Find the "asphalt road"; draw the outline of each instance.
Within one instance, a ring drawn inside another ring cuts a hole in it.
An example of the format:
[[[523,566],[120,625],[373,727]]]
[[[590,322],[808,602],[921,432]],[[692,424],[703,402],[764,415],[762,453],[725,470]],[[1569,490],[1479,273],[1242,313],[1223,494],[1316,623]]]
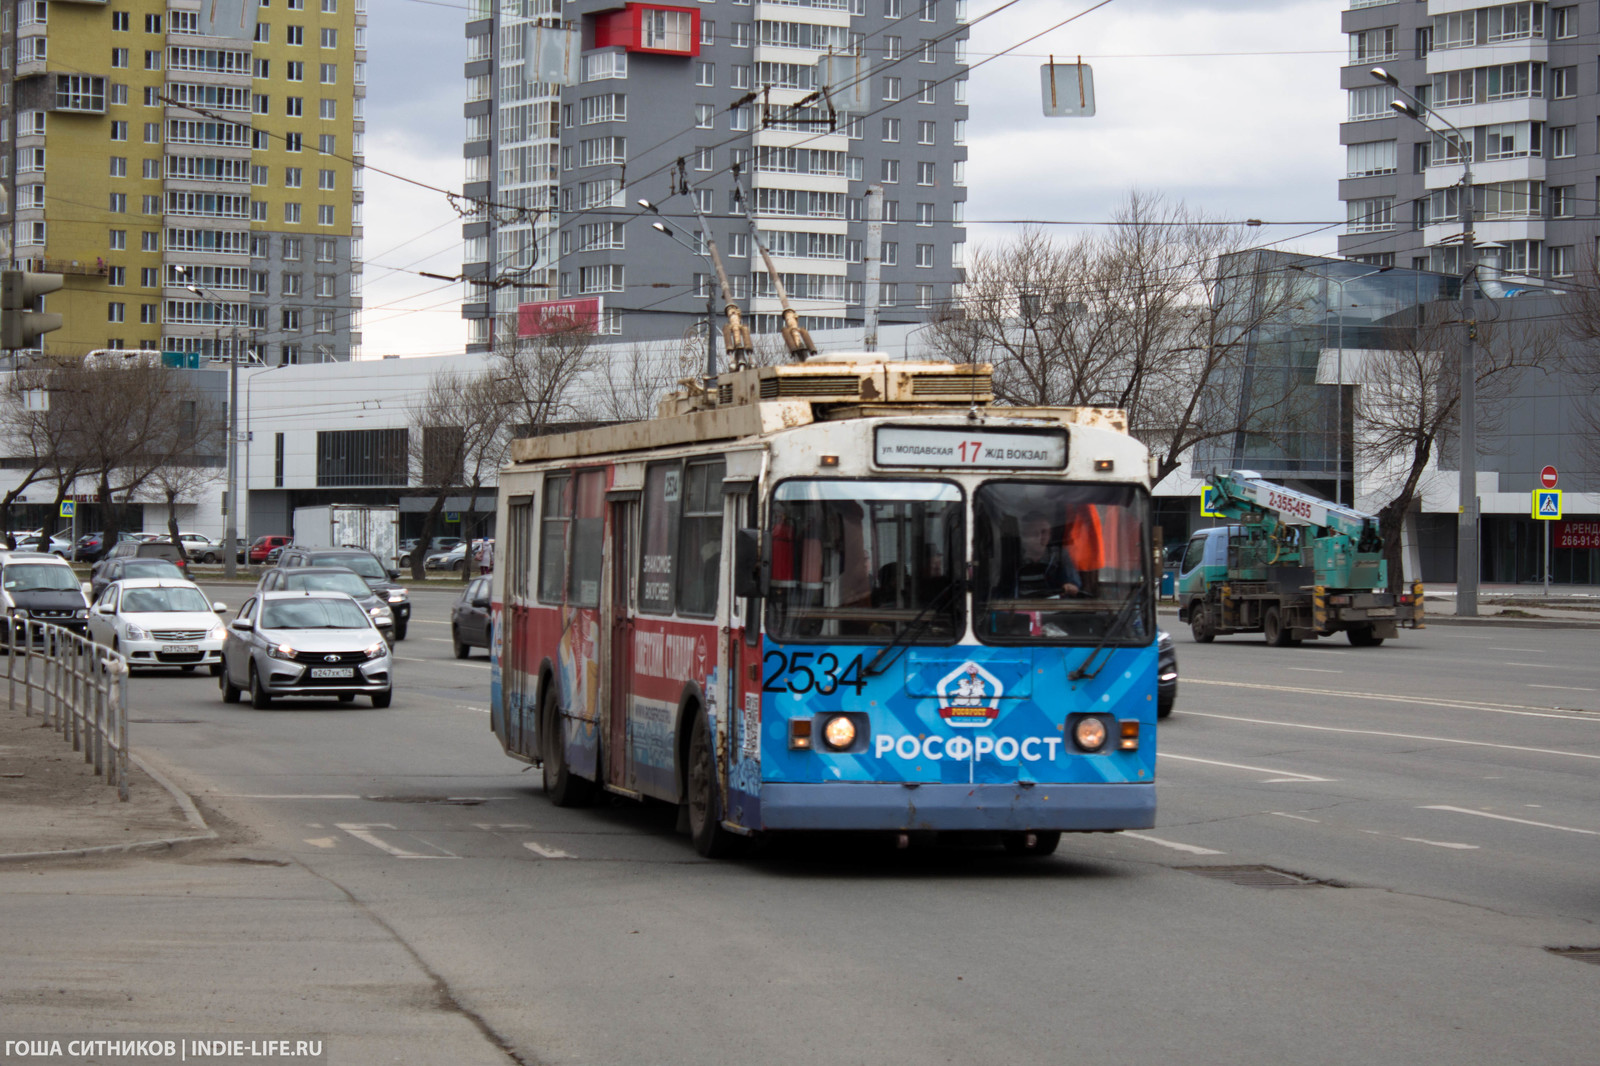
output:
[[[589,810],[556,810],[542,798],[537,774],[502,755],[488,729],[487,661],[452,659],[445,591],[420,590],[391,710],[291,703],[267,712],[223,705],[210,677],[137,677],[132,701],[137,740],[244,843],[219,853],[0,877],[12,964],[0,983],[8,1030],[49,1031],[70,1019],[148,1033],[170,1024],[331,1036],[334,1062],[742,1063],[1041,1063],[1174,1060],[1190,1063],[1593,1063],[1600,969],[1546,950],[1600,944],[1600,679],[1594,631],[1437,627],[1367,650],[1332,642],[1280,650],[1241,636],[1197,647],[1181,629],[1178,711],[1160,730],[1159,827],[1146,833],[1068,837],[1054,858],[1022,861],[995,850],[926,846],[899,852],[879,842],[831,836],[776,844],[751,861],[702,862],[665,808],[621,802]],[[20,990],[61,977],[66,958],[79,1014]],[[1246,881],[1281,870],[1309,883],[1296,887],[1247,886],[1192,870],[1239,866]],[[96,955],[91,942],[132,926],[134,946]],[[122,1001],[99,991],[127,980],[124,970],[152,978]],[[96,898],[87,923],[63,893]]]

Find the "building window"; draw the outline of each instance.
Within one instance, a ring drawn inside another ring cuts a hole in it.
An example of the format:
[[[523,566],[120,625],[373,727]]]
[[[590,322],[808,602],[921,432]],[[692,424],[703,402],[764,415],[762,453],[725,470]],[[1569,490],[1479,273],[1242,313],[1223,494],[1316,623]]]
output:
[[[322,28],[320,31],[320,47],[324,49],[332,49],[337,48],[337,38],[338,32],[336,28]]]
[[[709,104],[695,104],[695,128],[709,129],[713,127],[715,110],[714,106]]]
[[[892,267],[898,266],[898,242],[884,242],[881,246],[881,260],[883,266]]]
[[[919,80],[918,104],[936,104],[936,82],[929,80]]]
[[[282,331],[297,332],[301,327],[301,313],[299,309],[287,308],[281,310],[280,319]]]
[[[287,224],[299,224],[301,221],[302,204],[298,203],[285,203],[284,208],[284,222]]]
[[[303,82],[304,78],[304,65],[303,61],[288,61],[286,64],[286,80],[293,82]]]
[[[1567,218],[1574,217],[1576,210],[1576,186],[1554,186],[1549,188],[1549,213],[1552,218]]]
[[[918,120],[918,144],[930,146],[936,144],[936,123],[931,120]]]
[[[286,27],[286,44],[293,46],[302,46],[304,42],[304,35],[303,26],[295,25],[290,25]]]
[[[1385,85],[1359,87],[1348,91],[1348,121],[1360,121],[1392,117],[1394,113],[1389,106],[1395,98],[1393,86]]]
[[[285,115],[288,117],[303,117],[304,111],[303,107],[304,101],[304,97],[290,96],[285,99],[286,106]]]
[[[158,50],[147,50],[144,55],[144,69],[151,71],[162,70],[162,53]]]
[[[1553,68],[1551,72],[1552,90],[1552,98],[1557,99],[1571,98],[1577,96],[1577,67]],[[1510,91],[1496,95],[1493,91],[1493,73],[1496,68],[1491,68],[1491,99],[1501,98],[1508,95],[1520,97],[1530,95],[1527,90],[1515,91],[1521,83],[1507,79],[1506,83]],[[1526,66],[1524,63],[1516,66]]]
[[[882,119],[882,141],[891,143],[898,142],[900,138],[901,120],[896,118],[886,118]]]
[[[1380,197],[1367,199],[1347,201],[1348,217],[1347,233],[1383,232],[1393,230],[1393,197]]]
[[[1352,144],[1347,146],[1347,177],[1359,177],[1393,173],[1396,171],[1396,142],[1392,140]]]
[[[921,268],[934,268],[935,250],[935,244],[917,244],[916,249],[916,267]]]
[[[324,226],[331,226],[335,224],[335,205],[327,204],[318,205],[318,224]]]
[[[114,213],[126,213],[127,209],[127,195],[124,193],[111,193],[109,196],[109,210]]]
[[[1571,277],[1575,271],[1574,246],[1554,246],[1549,249],[1549,276],[1554,277]]]
[[[898,183],[900,162],[893,159],[885,159],[881,161],[880,175],[881,181],[888,184]]]
[[[111,66],[114,68],[129,68],[129,50],[126,48],[113,48],[112,53]]]
[[[128,138],[128,123],[125,121],[113,121],[111,124],[111,140],[125,142]]]
[[[1576,157],[1576,127],[1552,127],[1551,132],[1552,157],[1558,159]]]
[[[108,322],[120,323],[125,321],[125,303],[119,302],[110,302],[108,305]]]
[[[1552,35],[1557,39],[1565,39],[1576,37],[1579,31],[1578,9],[1576,5],[1568,6],[1551,9]]]
[[[710,62],[697,61],[697,72],[696,85],[702,87],[715,87],[715,64]]]
[[[1398,58],[1397,44],[1398,36],[1398,28],[1393,26],[1369,29],[1348,34],[1349,44],[1349,64],[1354,65],[1390,61]]]
[[[126,280],[125,267],[119,266],[112,266],[107,268],[107,286],[122,287],[126,285]]]
[[[108,245],[111,250],[125,250],[127,231],[123,229],[113,229],[109,231],[109,238]]]
[[[407,483],[408,461],[408,433],[405,428],[372,430],[320,431],[317,435],[317,483],[318,487],[402,486]]]
[[[328,191],[333,191],[336,187],[335,171],[328,169],[320,169],[319,173],[318,186],[319,190]]]
[[[891,102],[898,101],[901,96],[901,81],[900,77],[885,76],[883,80],[882,88],[883,92],[883,100]]]
[[[315,244],[316,262],[326,262],[330,263],[335,261],[337,241],[332,238],[317,238]],[[299,239],[295,238],[297,253],[298,258]]]

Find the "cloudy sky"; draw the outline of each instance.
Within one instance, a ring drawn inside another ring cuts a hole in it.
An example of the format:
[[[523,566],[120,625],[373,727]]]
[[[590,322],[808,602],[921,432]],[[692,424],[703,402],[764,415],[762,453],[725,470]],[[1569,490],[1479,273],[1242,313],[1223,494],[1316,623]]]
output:
[[[968,0],[972,20],[967,222],[970,244],[1004,237],[1003,220],[1027,219],[1043,223],[1092,223],[1106,219],[1130,188],[1156,192],[1224,218],[1290,223],[1262,227],[1260,240],[1307,252],[1333,254],[1341,208],[1335,187],[1344,163],[1337,132],[1345,101],[1337,85],[1345,45],[1339,30],[1340,0],[1119,0],[992,61],[988,60],[1091,4],[1092,0],[1024,0],[985,20],[1004,0]],[[369,8],[368,165],[439,188],[460,189],[465,5],[461,0],[384,0]],[[455,275],[461,262],[459,218],[442,194],[372,171],[366,180],[364,356],[444,354],[461,351],[466,333],[459,317],[460,286],[417,277],[416,270]],[[1053,52],[1058,62],[1081,54],[1094,71],[1099,113],[1092,119],[1045,119],[1039,108],[1039,68]],[[1080,232],[1081,225],[1059,225],[1062,235]]]

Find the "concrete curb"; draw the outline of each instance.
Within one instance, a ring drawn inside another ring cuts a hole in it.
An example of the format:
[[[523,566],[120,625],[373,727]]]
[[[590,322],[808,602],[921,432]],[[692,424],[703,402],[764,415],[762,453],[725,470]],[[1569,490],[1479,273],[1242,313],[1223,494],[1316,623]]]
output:
[[[1542,617],[1516,618],[1493,615],[1480,616],[1476,618],[1459,618],[1453,615],[1439,614],[1428,614],[1425,619],[1425,627],[1444,626],[1459,626],[1468,627],[1497,626],[1509,628],[1548,629],[1600,629],[1600,620],[1546,618]],[[1170,607],[1158,607],[1158,616],[1177,620],[1177,609]]]
[[[78,858],[167,850],[183,844],[217,839],[218,833],[209,827],[190,797],[163,773],[137,755],[130,754],[131,761],[169,793],[190,824],[202,832],[190,835],[157,838],[121,844],[38,852],[0,854],[0,865],[33,861]]]

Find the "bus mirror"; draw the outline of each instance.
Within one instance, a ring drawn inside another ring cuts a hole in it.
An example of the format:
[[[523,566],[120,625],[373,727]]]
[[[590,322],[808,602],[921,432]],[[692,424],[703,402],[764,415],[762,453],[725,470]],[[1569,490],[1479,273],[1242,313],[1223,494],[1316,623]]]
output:
[[[740,528],[735,531],[734,554],[734,595],[739,598],[758,598],[763,596],[761,534],[758,529]]]

